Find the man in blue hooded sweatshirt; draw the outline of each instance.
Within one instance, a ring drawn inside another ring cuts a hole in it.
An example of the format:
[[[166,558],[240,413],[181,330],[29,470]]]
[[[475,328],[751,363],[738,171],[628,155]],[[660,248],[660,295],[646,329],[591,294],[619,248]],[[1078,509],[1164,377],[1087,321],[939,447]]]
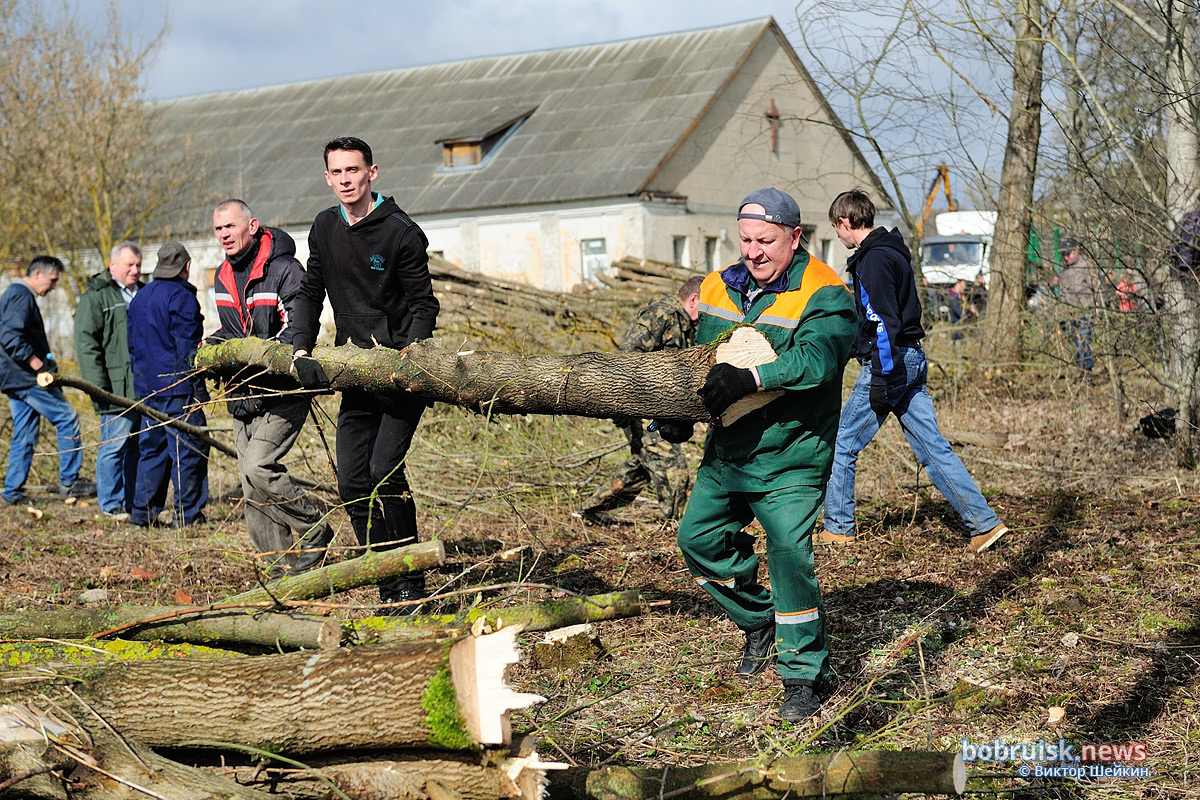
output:
[[[841,193],[830,207],[829,218],[841,243],[854,252],[847,263],[859,319],[858,332],[851,355],[861,363],[860,373],[842,409],[824,510],[824,529],[813,539],[826,544],[851,542],[856,535],[854,489],[857,455],[868,445],[891,412],[895,414],[914,453],[932,481],[964,521],[971,536],[968,548],[973,552],[983,552],[1009,531],[987,502],[937,426],[932,400],[926,388],[927,364],[922,345],[921,309],[909,251],[897,229],[874,228],[875,207],[865,192],[857,189]]]

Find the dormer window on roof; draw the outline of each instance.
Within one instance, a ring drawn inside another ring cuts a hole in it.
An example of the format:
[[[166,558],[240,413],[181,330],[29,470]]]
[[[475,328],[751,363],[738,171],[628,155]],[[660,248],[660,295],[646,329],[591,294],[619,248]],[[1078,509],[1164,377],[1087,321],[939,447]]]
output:
[[[481,168],[486,165],[502,146],[534,112],[536,108],[515,114],[510,110],[489,115],[458,134],[436,140],[435,144],[441,144],[443,149],[443,171],[455,171]]]

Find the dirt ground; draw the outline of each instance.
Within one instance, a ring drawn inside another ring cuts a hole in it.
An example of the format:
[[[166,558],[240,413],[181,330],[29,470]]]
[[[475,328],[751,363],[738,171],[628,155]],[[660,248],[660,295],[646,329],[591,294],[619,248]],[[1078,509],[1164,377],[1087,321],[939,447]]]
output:
[[[1016,763],[969,763],[968,791],[1026,796],[1200,797],[1200,714],[1200,545],[1200,480],[1176,468],[1169,443],[1147,440],[1136,429],[1136,418],[1161,399],[1158,390],[1129,379],[1123,387],[1129,420],[1117,421],[1109,378],[1088,382],[1051,360],[1015,372],[971,366],[968,341],[957,350],[936,335],[931,341],[931,385],[944,429],[1008,434],[1003,447],[958,447],[962,458],[1013,533],[994,551],[971,556],[961,522],[917,468],[894,420],[860,459],[859,542],[817,549],[817,564],[829,623],[834,675],[819,717],[794,727],[777,719],[781,688],[772,670],[746,683],[732,676],[742,637],[687,575],[673,534],[648,497],[618,514],[620,525],[587,527],[570,514],[623,457],[623,436],[605,420],[509,417],[488,421],[458,409],[435,406],[425,417],[409,462],[425,535],[446,541],[448,564],[428,576],[431,590],[479,589],[436,604],[445,611],[473,601],[501,605],[545,598],[551,585],[577,594],[636,588],[650,604],[641,617],[595,625],[604,656],[567,670],[540,668],[525,659],[511,671],[512,683],[548,701],[514,717],[514,731],[533,736],[543,757],[579,764],[668,765],[842,748],[955,750],[968,743],[1145,744],[1146,777],[1049,780],[1018,776]],[[181,593],[203,604],[256,583],[232,462],[215,453],[210,474],[213,500],[206,525],[144,530],[98,518],[94,502],[69,505],[33,486],[34,508],[0,508],[0,614],[48,604],[76,604],[84,589],[105,588],[112,602],[174,604]],[[290,458],[296,472],[328,483],[331,465],[316,430],[309,429]],[[39,455],[31,483],[53,483],[54,458]],[[339,546],[353,543],[344,513],[333,510]],[[87,442],[96,441],[96,418],[79,396]],[[501,561],[496,554],[519,545],[528,546],[520,562]],[[376,597],[362,589],[349,597],[367,607]],[[327,488],[317,494],[329,505],[336,500]]]

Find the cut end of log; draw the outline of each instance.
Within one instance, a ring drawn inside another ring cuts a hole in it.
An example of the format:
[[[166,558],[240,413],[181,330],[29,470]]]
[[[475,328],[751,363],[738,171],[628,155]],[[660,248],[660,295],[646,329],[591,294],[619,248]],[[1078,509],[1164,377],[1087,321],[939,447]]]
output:
[[[36,381],[39,387],[44,388],[50,387],[55,382],[55,377],[53,373],[47,372],[42,372],[37,374]]]
[[[317,638],[317,645],[319,649],[326,650],[340,648],[342,639],[342,627],[340,621],[334,618],[330,618],[323,621],[318,631]]]
[[[954,792],[959,795],[963,794],[965,790],[966,773],[965,764],[961,752],[955,754],[952,770],[952,779]]]
[[[544,702],[545,698],[534,694],[516,692],[507,682],[505,674],[508,666],[519,661],[515,638],[524,626],[512,626],[484,636],[468,636],[455,644],[450,651],[450,671],[460,710],[470,734],[480,743],[486,745],[508,744],[511,734],[509,711],[528,707],[536,703]]]
[[[776,361],[777,355],[766,338],[752,326],[746,325],[734,329],[726,341],[717,346],[715,353],[715,363],[727,363],[733,366],[745,369]],[[731,405],[717,422],[720,427],[727,426],[749,413],[766,405],[784,394],[783,389],[748,394]]]

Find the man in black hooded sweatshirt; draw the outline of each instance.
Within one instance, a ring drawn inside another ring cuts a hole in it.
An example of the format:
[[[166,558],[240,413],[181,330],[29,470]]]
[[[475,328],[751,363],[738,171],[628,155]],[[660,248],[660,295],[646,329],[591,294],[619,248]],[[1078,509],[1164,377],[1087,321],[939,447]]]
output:
[[[863,366],[842,409],[824,511],[824,528],[813,540],[826,544],[851,542],[856,534],[854,488],[857,456],[875,436],[890,412],[895,414],[914,453],[934,484],[963,519],[971,536],[968,547],[971,552],[983,552],[1008,532],[938,428],[932,400],[926,388],[927,364],[922,345],[921,309],[909,251],[897,229],[874,228],[875,207],[865,192],[857,189],[841,193],[830,206],[829,219],[843,245],[854,251],[847,263],[859,318],[859,329],[851,354]]]
[[[335,345],[351,344],[365,349],[380,346],[399,349],[432,335],[440,307],[432,291],[425,234],[391,199],[370,190],[378,171],[369,146],[356,137],[341,137],[324,146],[325,178],[340,202],[317,215],[309,236],[309,259],[294,311],[293,372],[306,389],[326,391],[331,383],[318,362],[308,356],[315,345],[324,298],[328,295],[335,322]],[[425,405],[424,400],[384,398],[361,389],[342,390],[336,441],[339,492],[360,545],[379,550],[417,542],[416,508],[404,469],[404,460]],[[381,603],[394,603],[425,598],[423,574],[385,580],[379,584]],[[418,604],[390,608],[396,613],[416,613]]]

